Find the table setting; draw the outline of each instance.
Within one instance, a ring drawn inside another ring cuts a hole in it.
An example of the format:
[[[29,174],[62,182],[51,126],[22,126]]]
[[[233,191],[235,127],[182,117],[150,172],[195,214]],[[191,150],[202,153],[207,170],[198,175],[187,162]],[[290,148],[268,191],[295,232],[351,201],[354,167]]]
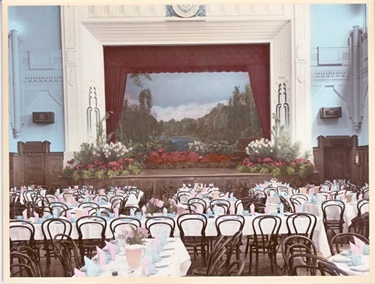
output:
[[[349,248],[342,251],[338,254],[334,255],[329,258],[329,261],[332,261],[338,267],[352,276],[359,276],[368,275],[370,272],[370,246],[366,244],[362,241],[355,237],[354,238],[354,243],[349,242]]]
[[[157,237],[150,239],[146,238],[148,232],[143,228],[130,228],[128,230],[116,235],[114,241],[110,242],[106,242],[106,246],[103,249],[97,248],[97,254],[91,259],[85,257],[85,264],[81,269],[75,268],[75,277],[153,277],[176,276],[185,276],[189,268],[191,263],[189,254],[182,242],[179,238],[170,238],[161,229],[158,233]]]

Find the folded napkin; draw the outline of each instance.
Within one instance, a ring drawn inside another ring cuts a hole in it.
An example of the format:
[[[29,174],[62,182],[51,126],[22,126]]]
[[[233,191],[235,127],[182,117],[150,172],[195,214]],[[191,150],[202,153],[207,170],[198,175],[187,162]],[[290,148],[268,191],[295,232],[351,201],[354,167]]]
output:
[[[89,277],[97,276],[102,272],[102,268],[92,260],[85,256],[84,257],[84,262],[87,273],[86,275]]]
[[[352,252],[352,255],[360,255],[362,253],[360,247],[359,247],[351,242],[349,242],[350,244],[350,248]]]
[[[107,259],[105,253],[102,249],[97,246],[96,249],[96,253],[98,257],[98,261],[100,266],[101,266],[103,269],[105,265],[107,261]]]
[[[269,214],[269,207],[267,204],[264,209],[265,214]]]
[[[74,273],[76,277],[86,277],[86,273],[79,270],[80,269],[74,268]]]
[[[71,222],[72,220],[71,210],[67,210],[66,212],[66,216],[67,220]]]
[[[115,213],[115,218],[118,218],[119,216],[119,209],[120,208],[116,207],[113,209],[114,215]]]
[[[147,258],[144,258],[141,265],[142,267],[142,271],[144,275],[145,276],[149,276],[155,274],[157,271],[155,267],[155,265],[151,259],[146,257]]]
[[[114,260],[116,259],[116,248],[115,244],[105,241],[106,246],[108,249],[110,253],[111,259]]]
[[[252,203],[250,206],[250,211],[251,215],[253,215],[254,217],[255,213],[255,205]]]
[[[315,195],[311,195],[311,202],[312,204],[316,204],[318,200],[316,196]]]
[[[361,240],[358,238],[354,236],[355,245],[359,248],[360,252],[363,253],[363,248],[365,245],[365,243]]]
[[[39,218],[39,214],[35,212],[34,213],[35,223],[38,223]]]
[[[279,211],[280,215],[284,215],[284,205],[285,204],[281,203],[279,205]]]
[[[28,219],[27,213],[27,209],[24,209],[22,212],[23,219],[26,220]]]

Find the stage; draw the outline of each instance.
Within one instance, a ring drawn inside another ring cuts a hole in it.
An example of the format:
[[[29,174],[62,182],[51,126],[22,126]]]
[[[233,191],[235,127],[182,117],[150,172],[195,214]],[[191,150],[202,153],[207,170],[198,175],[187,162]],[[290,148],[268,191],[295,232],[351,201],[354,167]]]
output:
[[[213,184],[220,188],[226,189],[237,185],[244,184],[249,186],[253,186],[258,183],[261,183],[272,178],[271,174],[261,174],[239,173],[236,169],[222,168],[188,168],[184,169],[146,169],[139,175],[133,175],[118,177],[114,177],[110,179],[88,179],[76,181],[70,180],[72,179],[61,178],[61,186],[66,187],[66,186],[81,185],[92,186],[96,188],[106,188],[114,186],[120,187],[127,186],[135,186],[144,191],[149,191],[149,189],[153,189],[153,191],[158,191],[164,188],[170,187],[179,188],[183,186],[183,184],[189,184],[193,185],[194,183]],[[291,183],[299,177],[293,176],[283,177],[278,179],[284,182]]]

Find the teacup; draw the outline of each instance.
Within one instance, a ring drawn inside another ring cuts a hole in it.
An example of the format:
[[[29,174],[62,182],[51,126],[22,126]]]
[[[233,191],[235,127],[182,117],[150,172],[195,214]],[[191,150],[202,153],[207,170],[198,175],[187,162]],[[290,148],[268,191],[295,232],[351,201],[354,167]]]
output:
[[[357,266],[361,264],[361,256],[357,255],[353,255],[350,257],[352,264],[352,265]]]
[[[369,255],[370,253],[370,246],[366,244],[366,245],[363,246],[363,254],[365,255]]]
[[[23,218],[23,216],[21,215],[17,215],[16,218],[18,220],[22,220]]]
[[[243,210],[243,214],[244,216],[248,216],[249,214],[249,210]]]

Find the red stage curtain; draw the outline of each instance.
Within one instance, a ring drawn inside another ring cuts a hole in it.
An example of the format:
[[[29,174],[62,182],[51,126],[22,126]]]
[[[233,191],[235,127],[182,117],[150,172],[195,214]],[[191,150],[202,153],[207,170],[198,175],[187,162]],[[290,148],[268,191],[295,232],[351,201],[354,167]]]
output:
[[[264,137],[270,138],[270,65],[269,44],[252,44],[250,45],[203,45],[181,46],[132,46],[104,47],[105,82],[106,112],[114,112],[107,120],[107,132],[108,134],[116,131],[121,115],[125,92],[126,76],[132,73],[169,73],[202,72],[249,72],[250,80],[263,132]]]
[[[107,134],[114,133],[119,125],[122,110],[123,106],[126,82],[127,76],[127,67],[105,67],[105,90],[106,112],[110,115],[106,122],[106,130]]]
[[[251,65],[248,72],[250,77],[250,81],[255,103],[257,109],[260,122],[263,132],[263,136],[269,140],[271,135],[270,126],[270,80],[269,67],[267,71],[266,65]]]

